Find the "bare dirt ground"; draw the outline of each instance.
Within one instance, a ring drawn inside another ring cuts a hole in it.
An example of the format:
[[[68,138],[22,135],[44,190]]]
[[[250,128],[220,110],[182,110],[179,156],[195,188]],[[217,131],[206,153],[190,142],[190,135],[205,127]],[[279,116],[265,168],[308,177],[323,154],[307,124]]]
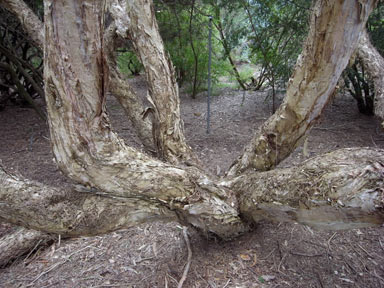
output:
[[[229,242],[212,242],[188,229],[193,254],[191,267],[184,287],[321,287],[384,287],[384,227],[337,232],[317,231],[299,224],[264,223],[258,225],[254,231]],[[0,287],[177,287],[187,260],[187,249],[179,223],[152,223],[102,236],[57,241],[45,249],[39,249],[36,253],[20,258],[8,267],[0,270]],[[250,139],[254,130],[270,115],[271,105],[266,92],[246,92],[243,102],[243,93],[225,87],[212,99],[211,134],[206,135],[206,95],[199,95],[198,99],[194,100],[182,94],[182,111],[186,135],[190,143],[213,174],[222,175]],[[60,174],[52,160],[47,125],[40,120],[31,109],[10,106],[0,113],[1,128],[0,160],[9,170],[50,185],[71,185],[70,181]],[[312,156],[342,147],[373,146],[384,148],[384,132],[376,119],[359,114],[354,101],[348,95],[338,95],[308,138],[308,155]],[[141,148],[122,111],[114,100],[110,99],[108,105],[114,128],[132,145]],[[301,146],[280,166],[289,166],[306,159]],[[145,82],[137,78],[132,83],[140,94],[145,93]],[[0,236],[16,228],[2,223],[0,230]]]

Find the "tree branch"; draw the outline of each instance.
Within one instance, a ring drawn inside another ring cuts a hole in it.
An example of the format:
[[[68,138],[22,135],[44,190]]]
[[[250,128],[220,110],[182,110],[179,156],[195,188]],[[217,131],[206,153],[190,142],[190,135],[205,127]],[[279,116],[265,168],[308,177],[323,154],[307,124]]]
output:
[[[230,168],[228,175],[237,175],[245,170],[252,169],[263,171],[271,169],[292,153],[302,142],[306,135],[313,126],[323,110],[333,92],[339,78],[354,51],[361,33],[371,10],[375,7],[377,0],[365,1],[361,10],[356,8],[356,3],[341,0],[333,1],[326,1],[318,0],[313,10],[309,34],[303,50],[297,62],[295,70],[288,83],[287,94],[282,104],[275,114],[267,120],[255,135],[250,143],[245,149],[244,153]]]
[[[375,98],[374,103],[375,106],[374,111],[377,116],[384,120],[384,63],[384,58],[382,57],[371,43],[368,35],[366,30],[364,30],[360,38],[359,44],[357,48],[357,55],[361,60],[369,76],[370,76],[374,83]],[[382,124],[384,128],[384,121]]]
[[[44,29],[43,24],[34,12],[26,5],[24,1],[20,0],[1,0],[0,5],[7,9],[11,12],[17,16],[22,25],[24,30],[27,32],[30,37],[41,50],[44,50]]]
[[[226,184],[239,195],[239,207],[241,215],[250,221],[257,222],[263,219],[285,222],[297,222],[318,228],[335,230],[374,226],[384,224],[384,150],[363,148],[342,149],[313,158],[296,167],[275,170],[259,173],[245,174]]]
[[[137,134],[147,151],[155,152],[155,148],[153,143],[152,130],[152,124],[148,117],[144,118],[143,113],[145,110],[142,103],[126,80],[124,80],[118,68],[115,52],[116,50],[116,43],[118,35],[116,33],[116,26],[113,23],[104,34],[106,44],[105,47],[105,51],[107,58],[109,70],[109,83],[108,87],[111,94],[119,101]]]
[[[11,261],[33,250],[35,247],[43,245],[53,238],[50,235],[39,231],[32,230],[28,230],[23,228],[19,228],[18,230],[12,233],[6,235],[0,238],[0,268],[6,265]]]
[[[112,9],[119,35],[132,41],[137,55],[144,67],[146,74],[149,87],[148,95],[148,99],[153,106],[152,115],[152,126],[155,144],[157,151],[159,157],[172,163],[185,162],[190,162],[199,164],[197,157],[186,143],[185,137],[183,133],[183,123],[180,116],[180,104],[178,87],[175,76],[174,68],[164,48],[163,42],[159,33],[153,9],[152,1],[124,1],[121,4],[117,1],[113,1]]]

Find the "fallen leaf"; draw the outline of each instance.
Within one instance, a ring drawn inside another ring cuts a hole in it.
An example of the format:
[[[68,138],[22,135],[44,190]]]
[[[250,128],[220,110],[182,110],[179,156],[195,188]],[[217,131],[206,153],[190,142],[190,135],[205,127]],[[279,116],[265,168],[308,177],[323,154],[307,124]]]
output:
[[[251,259],[251,257],[249,255],[245,254],[240,254],[240,258],[245,261],[250,261]]]

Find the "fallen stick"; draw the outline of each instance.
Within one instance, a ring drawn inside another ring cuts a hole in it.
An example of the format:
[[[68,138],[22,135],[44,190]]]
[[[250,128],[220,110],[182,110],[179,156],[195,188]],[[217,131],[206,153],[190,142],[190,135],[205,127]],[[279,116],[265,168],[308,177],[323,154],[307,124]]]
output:
[[[183,274],[178,284],[178,288],[182,288],[183,284],[185,281],[187,277],[189,270],[192,258],[192,251],[190,245],[190,243],[187,232],[187,227],[183,227],[183,233],[184,239],[186,243],[188,251],[188,255],[187,262],[186,266],[185,266]]]

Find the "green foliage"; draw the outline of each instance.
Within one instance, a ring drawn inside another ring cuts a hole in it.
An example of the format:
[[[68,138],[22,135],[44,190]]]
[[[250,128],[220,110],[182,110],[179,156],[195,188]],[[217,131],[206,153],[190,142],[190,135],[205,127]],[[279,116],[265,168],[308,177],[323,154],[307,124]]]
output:
[[[232,80],[236,79],[239,84],[243,89],[253,86],[257,90],[266,80],[273,88],[277,83],[287,81],[302,47],[302,43],[307,33],[308,19],[311,1],[305,0],[269,0],[239,0],[235,1],[225,0],[203,0],[201,1],[155,1],[156,7],[156,15],[164,42],[175,68],[179,84],[184,86],[194,94],[203,89],[206,83],[208,66],[208,21],[210,14],[213,18],[213,45],[212,72],[214,81],[218,81],[219,77],[225,75],[230,75]],[[239,69],[238,64],[241,60],[244,63],[251,62],[260,70],[259,79],[254,79],[255,72],[248,69]]]
[[[357,58],[354,63],[354,64],[344,70],[343,75],[346,88],[357,102],[357,105],[360,113],[371,116],[374,115],[374,89],[372,80],[365,74],[364,67],[359,59]]]
[[[208,39],[209,7],[200,2],[184,4],[174,2],[167,5],[161,3],[157,3],[156,10],[156,17],[159,24],[160,31],[167,51],[168,52],[175,67],[177,79],[180,86],[184,86],[187,92],[189,92],[193,95],[206,89],[208,66]],[[211,70],[213,83],[217,82],[220,76],[226,74],[230,67],[223,58],[222,47],[214,30],[212,40],[212,49],[213,53]]]
[[[143,66],[139,60],[137,58],[134,52],[130,51],[118,51],[117,62],[119,70],[124,74],[130,76],[134,76],[139,75],[142,70],[143,70]]]
[[[264,0],[255,1],[247,0],[242,0],[243,5],[247,13],[251,29],[248,38],[250,49],[250,61],[266,72],[263,76],[268,79],[269,85],[273,86],[279,81],[287,82],[297,58],[301,51],[303,41],[307,33],[309,10],[310,1],[302,0],[293,1],[277,0],[270,1]]]
[[[367,25],[367,30],[370,36],[372,43],[381,55],[384,56],[384,36],[383,38],[384,32],[384,4],[381,0],[377,7],[371,14],[368,20]]]

